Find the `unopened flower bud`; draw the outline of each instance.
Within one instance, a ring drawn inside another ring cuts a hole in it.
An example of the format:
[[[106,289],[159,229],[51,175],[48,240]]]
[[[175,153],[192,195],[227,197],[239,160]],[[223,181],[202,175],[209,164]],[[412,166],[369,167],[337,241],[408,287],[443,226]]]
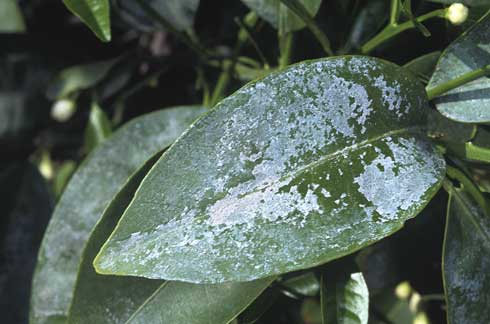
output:
[[[467,7],[461,3],[455,3],[451,5],[450,5],[446,13],[446,18],[454,25],[459,25],[465,22],[468,16],[469,11]]]
[[[71,117],[75,112],[76,108],[75,103],[73,100],[66,99],[62,99],[57,101],[56,101],[52,107],[51,112],[51,117],[57,121],[60,122],[65,122],[71,118]]]

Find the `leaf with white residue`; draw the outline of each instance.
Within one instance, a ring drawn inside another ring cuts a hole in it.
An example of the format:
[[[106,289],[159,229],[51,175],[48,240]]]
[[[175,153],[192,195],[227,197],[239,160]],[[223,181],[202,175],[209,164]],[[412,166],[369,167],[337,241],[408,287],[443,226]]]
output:
[[[138,276],[203,283],[246,281],[314,266],[353,252],[383,238],[401,228],[406,220],[415,216],[438,190],[445,168],[444,161],[422,135],[428,108],[424,89],[414,76],[392,63],[369,57],[339,57],[300,63],[249,84],[224,100],[191,127],[161,158],[143,181],[134,199],[94,262],[98,273]]]
[[[490,13],[487,13],[484,17],[469,30],[452,43],[442,54],[436,67],[436,69],[427,87],[429,90],[439,85],[461,76],[464,74],[483,67],[490,64],[490,25]],[[467,123],[490,123],[490,78],[483,77],[456,88],[434,99],[437,109],[446,117],[455,121]]]

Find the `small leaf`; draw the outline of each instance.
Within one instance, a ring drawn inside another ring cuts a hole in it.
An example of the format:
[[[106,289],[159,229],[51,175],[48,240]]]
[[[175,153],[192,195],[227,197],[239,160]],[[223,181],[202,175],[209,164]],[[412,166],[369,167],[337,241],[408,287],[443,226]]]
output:
[[[306,25],[301,19],[278,0],[242,0],[243,3],[256,12],[258,16],[266,21],[284,34],[293,31],[301,29]],[[299,0],[299,1],[314,18],[320,7],[322,0]]]
[[[488,271],[490,264],[488,256],[490,252],[490,219],[464,189],[455,188],[448,184],[450,196],[447,215],[443,255],[443,272],[448,311],[448,323],[461,323],[465,324],[474,323],[490,323],[490,313],[486,309],[490,303],[490,275]]]
[[[59,167],[53,180],[53,191],[56,198],[58,199],[61,195],[66,185],[76,169],[77,164],[73,161],[70,160],[65,162]]]
[[[70,11],[84,22],[96,35],[100,40],[107,42],[111,40],[110,13],[109,0],[63,0],[63,2]]]
[[[31,305],[31,323],[53,323],[66,317],[69,305],[72,299],[77,273],[84,245],[97,221],[114,196],[124,185],[129,177],[152,156],[170,145],[186,128],[195,118],[205,111],[205,108],[190,106],[163,110],[140,117],[130,122],[119,130],[92,152],[72,177],[63,194],[55,210],[43,240],[38,258],[38,262],[33,282]]]
[[[355,18],[353,23],[343,52],[349,52],[350,48],[360,49],[360,47],[372,37],[384,26],[389,10],[389,3],[384,0],[372,0],[365,3]],[[347,3],[349,2],[341,1],[341,3]]]
[[[465,143],[472,140],[476,133],[477,129],[475,125],[471,124],[467,124],[455,122],[445,117],[436,110],[431,110],[429,114],[428,123],[428,136],[433,139],[439,141],[448,143]]]
[[[367,324],[369,312],[369,294],[367,286],[361,272],[356,273],[339,275],[332,278],[327,274],[323,274],[321,280],[321,299],[323,323],[325,324],[348,323]]]
[[[22,12],[19,7],[16,0],[2,0],[0,3],[0,33],[10,33],[25,32],[26,28]]]
[[[179,31],[183,31],[193,27],[194,18],[198,8],[200,0],[145,0],[155,10],[174,28]],[[118,6],[122,14],[122,18],[126,20],[130,24],[135,27],[144,30],[161,28],[160,24],[156,23],[143,11],[138,3],[139,0],[117,0]]]
[[[94,262],[98,273],[128,275],[203,283],[252,280],[315,266],[351,253],[400,229],[406,220],[415,216],[437,191],[444,172],[444,161],[421,135],[428,109],[424,89],[413,76],[394,64],[368,57],[338,57],[300,63],[247,85],[223,101],[191,127],[161,158],[142,183],[133,201]]]
[[[490,64],[490,35],[488,31],[490,28],[490,11],[475,25],[452,43],[442,54],[440,58],[435,71],[427,87],[428,90],[433,88],[441,84],[461,76],[466,73]],[[458,122],[471,123],[486,123],[490,122],[490,78],[483,77],[452,90],[434,99],[437,108],[442,114],[448,118]]]
[[[114,59],[69,67],[61,71],[49,85],[46,91],[46,95],[53,100],[63,98],[75,92],[89,88],[95,85],[107,76],[108,73],[119,60],[119,58]]]
[[[85,140],[84,147],[86,152],[89,152],[102,143],[105,139],[109,137],[112,132],[112,125],[104,111],[94,102],[92,105],[89,117],[88,124],[85,131]]]
[[[305,296],[309,296],[311,297],[316,296],[320,289],[320,285],[319,281],[312,271],[306,273],[296,276],[284,281],[283,285],[293,292],[293,293]]]
[[[405,69],[406,68],[416,75],[419,79],[425,83],[427,83],[434,71],[437,63],[441,54],[438,50],[437,52],[432,52],[421,56],[412,60],[404,65]]]

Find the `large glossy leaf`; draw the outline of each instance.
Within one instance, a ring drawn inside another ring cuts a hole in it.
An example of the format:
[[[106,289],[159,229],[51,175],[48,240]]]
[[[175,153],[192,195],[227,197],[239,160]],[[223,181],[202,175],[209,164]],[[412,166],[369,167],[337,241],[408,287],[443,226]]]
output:
[[[490,275],[488,271],[490,264],[490,219],[465,190],[451,187],[447,215],[443,257],[443,273],[448,311],[448,322],[454,324],[490,323],[490,314],[487,310],[490,300]]]
[[[442,53],[436,68],[427,88],[430,89],[443,83],[451,80],[471,71],[490,64],[490,33],[487,32],[490,28],[490,13],[488,13],[472,28],[457,39]],[[434,101],[438,110],[445,116],[450,119],[461,122],[470,123],[485,123],[490,122],[490,79],[487,77],[483,77],[452,90],[436,98]]]
[[[82,255],[82,261],[78,275],[73,301],[70,308],[69,323],[166,323],[170,324],[191,323],[227,323],[235,317],[267,288],[273,279],[268,279],[245,283],[214,285],[192,285],[175,282],[166,282],[162,280],[151,280],[143,278],[99,275],[95,271],[92,265],[92,261],[99,249],[115,227],[117,222],[133,196],[139,184],[159,155],[147,162],[128,182],[112,201],[92,233]]]
[[[110,41],[111,37],[110,18],[110,11],[109,0],[63,0],[63,2],[70,11],[77,16],[103,41]]]
[[[340,276],[330,278],[326,275],[322,275],[321,296],[323,324],[367,324],[369,312],[369,294],[367,286],[361,272]]]
[[[31,280],[34,269],[37,252],[44,231],[49,219],[53,206],[47,185],[35,166],[28,163],[16,161],[10,164],[3,164],[0,173],[0,181],[2,185],[0,191],[0,198],[2,209],[2,217],[0,223],[0,309],[2,316],[1,323],[27,323]]]
[[[22,13],[17,3],[17,0],[2,0],[0,3],[0,33],[25,32],[25,24]]]
[[[230,322],[236,317],[262,293],[273,280],[271,277],[245,283],[201,284],[194,284],[178,282],[167,282],[161,286],[155,294],[145,302],[131,318],[127,323],[136,323],[140,324],[153,323],[162,323],[177,324],[184,323],[195,324],[208,323],[225,324]]]
[[[107,76],[108,73],[119,60],[118,58],[114,59],[73,66],[62,70],[52,81],[48,86],[46,93],[49,98],[52,99],[62,98],[67,96],[76,91],[83,90],[95,85]]]
[[[94,263],[98,272],[196,282],[246,281],[314,266],[353,252],[382,238],[401,228],[404,222],[418,213],[438,189],[444,170],[444,161],[418,133],[426,121],[427,104],[424,89],[413,76],[394,64],[368,57],[339,57],[300,63],[247,85],[220,103],[179,139],[162,157],[142,183],[133,201]]]
[[[259,16],[281,32],[281,33],[285,33],[303,28],[305,24],[301,19],[278,0],[242,0],[243,3],[256,12]],[[315,16],[320,7],[322,0],[298,0],[312,16]]]
[[[92,265],[92,261],[98,251],[117,223],[120,217],[131,200],[139,184],[161,153],[159,152],[135,173],[127,182],[124,187],[114,198],[104,212],[102,217],[91,233],[82,255],[71,306],[70,305],[68,323],[125,323],[144,301],[152,295],[164,281],[131,277],[103,276],[96,273]]]
[[[194,17],[198,9],[200,0],[145,0],[153,8],[173,27],[177,30],[182,31],[193,27]],[[153,29],[157,27],[162,27],[158,23],[154,22],[141,8],[139,4],[139,0],[115,0],[119,6],[120,12],[124,20],[125,19],[134,26],[141,29]]]
[[[172,143],[175,139],[204,109],[199,107],[178,107],[149,114],[132,121],[116,132],[95,150],[90,155],[72,177],[57,206],[45,235],[38,258],[38,263],[34,279],[31,306],[31,323],[56,323],[65,319],[72,296],[83,246],[93,228],[112,198],[123,186],[130,175],[152,156]]]

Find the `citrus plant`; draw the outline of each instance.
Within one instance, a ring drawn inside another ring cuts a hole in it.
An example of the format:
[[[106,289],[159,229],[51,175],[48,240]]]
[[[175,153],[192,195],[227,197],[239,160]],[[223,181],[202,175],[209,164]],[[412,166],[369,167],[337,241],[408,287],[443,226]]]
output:
[[[29,307],[29,323],[237,323],[489,323],[490,283],[490,203],[489,198],[490,128],[490,1],[412,0],[327,1],[315,0],[238,0],[222,2],[223,8],[205,0],[62,0],[67,9],[78,18],[68,17],[73,25],[85,24],[99,40],[115,48],[108,56],[50,67],[46,79],[38,78],[37,95],[50,106],[38,114],[51,118],[46,134],[60,126],[80,124],[76,142],[59,151],[60,140],[36,140],[27,154],[31,162],[19,172],[9,163],[0,175],[6,184],[25,174],[14,193],[4,192],[4,196],[33,197],[28,180],[32,177],[56,203],[45,232],[42,223],[24,237],[45,233],[38,251],[39,239],[29,247],[27,284],[33,274],[29,303],[24,296],[19,303]],[[0,97],[0,112],[7,122],[1,126],[2,141],[14,155],[19,138],[30,138],[32,128],[9,117],[21,112],[17,120],[35,120],[17,81],[18,61],[7,54],[0,63],[6,71]],[[0,30],[29,34],[30,16],[21,14],[30,6],[10,0],[0,7],[10,20]],[[17,219],[23,209],[17,197],[9,209],[9,219]],[[46,222],[52,206],[43,205]],[[11,281],[19,266],[4,276]],[[22,226],[13,222],[6,231]],[[221,32],[212,25],[222,21]]]

